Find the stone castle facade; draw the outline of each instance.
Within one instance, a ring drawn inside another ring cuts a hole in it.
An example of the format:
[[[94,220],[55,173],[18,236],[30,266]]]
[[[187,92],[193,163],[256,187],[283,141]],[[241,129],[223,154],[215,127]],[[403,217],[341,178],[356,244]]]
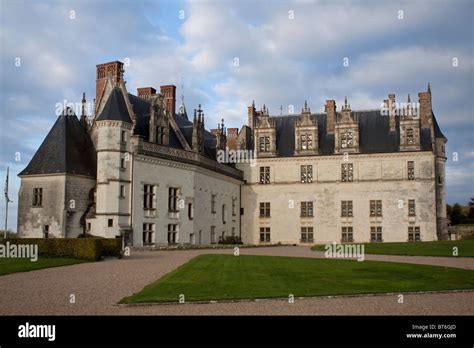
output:
[[[125,87],[123,63],[116,61],[97,65],[96,96],[93,115],[85,115],[85,96],[80,120],[70,109],[64,110],[29,164],[20,174],[18,233],[24,237],[76,237],[82,234],[106,237],[124,236],[126,243],[135,246],[185,244],[208,245],[236,235],[248,244],[304,244],[340,242],[384,242],[447,239],[445,200],[445,139],[431,109],[431,90],[419,93],[419,103],[408,102],[397,108],[394,95],[389,95],[382,110],[352,111],[346,100],[339,113],[333,100],[326,101],[325,113],[312,113],[306,102],[300,115],[271,116],[265,106],[258,112],[253,102],[248,108],[248,124],[240,128],[224,128],[224,121],[216,129],[206,130],[204,112],[200,105],[189,118],[183,100],[176,111],[176,87],[171,85],[161,86],[159,94],[153,87],[138,88],[137,95],[130,94]],[[256,154],[254,161],[239,163],[223,163],[218,155],[228,151]]]

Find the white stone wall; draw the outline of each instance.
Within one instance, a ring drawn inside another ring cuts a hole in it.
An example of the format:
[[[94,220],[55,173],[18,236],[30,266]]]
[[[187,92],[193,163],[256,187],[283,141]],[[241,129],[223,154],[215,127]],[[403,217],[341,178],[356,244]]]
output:
[[[300,244],[301,226],[312,226],[314,230],[314,243],[341,242],[341,226],[353,226],[354,242],[370,242],[370,226],[382,226],[383,242],[408,241],[408,226],[420,226],[421,240],[436,240],[436,206],[434,172],[434,156],[432,152],[408,152],[388,154],[350,154],[347,163],[353,163],[354,175],[354,182],[341,182],[341,167],[344,155],[283,158],[259,158],[255,167],[240,164],[239,169],[244,170],[244,179],[248,181],[242,188],[242,204],[244,211],[242,218],[242,236],[246,243],[259,244],[259,227],[271,227],[271,243],[283,243]],[[313,164],[313,183],[300,183],[300,165]],[[314,201],[314,218],[300,218],[300,201]],[[271,184],[259,184],[259,166],[271,166]],[[353,200],[353,218],[341,218],[341,204],[341,200]],[[370,200],[382,200],[382,218],[370,218]],[[271,202],[271,218],[259,218],[259,202]],[[407,180],[407,161],[415,161],[415,180]],[[408,217],[408,199],[414,199],[416,206],[416,217]]]
[[[210,226],[216,226],[216,242],[224,230],[229,236],[234,226],[237,236],[239,232],[239,181],[194,165],[181,163],[138,154],[135,158],[133,169],[133,245],[142,246],[143,223],[153,223],[155,227],[154,239],[156,245],[167,245],[168,224],[178,224],[177,242],[181,244],[191,243],[196,244],[210,244]],[[154,216],[148,216],[143,207],[144,184],[155,185],[155,204],[156,210]],[[168,187],[175,187],[180,189],[178,202],[179,213],[173,214],[168,212]],[[216,214],[211,214],[211,196],[216,193]],[[227,214],[226,223],[222,221],[222,204],[226,205]],[[188,203],[193,203],[193,219],[188,218]],[[236,199],[235,216],[232,216],[232,198]],[[194,234],[194,240],[191,239],[191,234]],[[199,240],[199,232],[201,232],[201,240]],[[180,207],[179,201],[183,200]]]

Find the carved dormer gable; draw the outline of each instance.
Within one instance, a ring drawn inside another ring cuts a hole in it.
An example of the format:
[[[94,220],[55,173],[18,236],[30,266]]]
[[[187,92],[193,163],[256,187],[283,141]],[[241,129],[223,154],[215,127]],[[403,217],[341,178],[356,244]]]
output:
[[[400,113],[400,151],[415,151],[420,150],[420,122],[419,111],[416,104],[414,106],[411,102],[410,95],[408,95],[408,99],[406,104],[402,105]]]
[[[276,156],[276,129],[274,121],[269,117],[268,110],[265,105],[264,105],[262,110],[258,114],[257,121],[255,126],[254,135],[256,149],[258,157],[269,157]]]
[[[308,106],[306,100],[300,117],[296,120],[295,125],[295,155],[318,154],[318,124],[316,119],[311,116],[310,108]]]
[[[347,102],[347,96],[345,102],[342,108],[341,112],[336,119],[335,130],[335,154],[351,153],[355,153],[359,152],[359,128],[358,119],[352,112],[350,106]]]
[[[169,145],[169,114],[166,110],[164,106],[164,100],[163,95],[159,94],[151,97],[150,112],[149,137],[149,141],[152,142],[163,145]]]
[[[224,125],[224,119],[222,119],[220,124],[219,122],[218,127],[215,131],[216,141],[217,141],[216,146],[218,150],[226,150],[227,142],[227,133],[226,129]]]

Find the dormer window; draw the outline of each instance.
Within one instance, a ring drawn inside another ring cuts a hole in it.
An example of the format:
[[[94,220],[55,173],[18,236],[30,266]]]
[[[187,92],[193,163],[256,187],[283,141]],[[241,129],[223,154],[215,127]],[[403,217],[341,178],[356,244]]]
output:
[[[270,151],[270,137],[268,136],[261,136],[263,137],[259,137],[259,148],[260,152],[266,152]]]
[[[313,145],[312,134],[305,134],[301,135],[301,149],[304,150],[309,150],[313,149]]]
[[[341,148],[345,149],[346,148],[353,147],[354,145],[354,135],[352,131],[343,131],[341,135]]]

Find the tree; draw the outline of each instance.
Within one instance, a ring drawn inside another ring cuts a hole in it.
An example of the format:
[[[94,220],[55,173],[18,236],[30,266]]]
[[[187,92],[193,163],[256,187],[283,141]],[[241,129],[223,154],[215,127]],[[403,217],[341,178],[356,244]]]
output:
[[[452,210],[450,215],[451,221],[451,225],[454,225],[452,226],[459,224],[465,217],[461,206],[459,203],[455,203],[452,207]]]

